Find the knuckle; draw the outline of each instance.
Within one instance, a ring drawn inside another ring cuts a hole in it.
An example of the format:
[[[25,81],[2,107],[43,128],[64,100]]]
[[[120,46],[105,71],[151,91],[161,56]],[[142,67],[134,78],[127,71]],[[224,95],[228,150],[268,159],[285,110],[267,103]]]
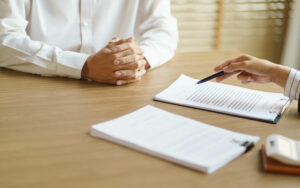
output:
[[[111,73],[110,77],[113,79],[113,82],[116,78],[117,80],[117,75],[115,73]]]
[[[245,67],[247,65],[245,61],[243,61],[239,64],[243,67]]]
[[[136,48],[132,49],[132,53],[135,54],[137,54],[138,53],[136,49],[134,49]]]
[[[242,56],[246,59],[250,59],[252,57],[250,56],[251,55],[245,54]]]
[[[127,58],[126,57],[123,57],[118,59],[120,61],[120,65],[122,65],[127,63]]]
[[[112,54],[112,57],[114,60],[118,58],[118,55],[116,54]]]
[[[134,45],[131,43],[129,43],[128,46],[128,48],[133,49],[134,49]]]
[[[136,55],[134,55],[134,60],[137,61],[139,60],[139,57]]]
[[[222,65],[228,65],[233,64],[231,63],[235,60],[231,59],[229,60],[228,60]]]
[[[122,46],[124,45],[120,45],[116,46],[116,48],[118,51],[122,51],[124,47]]]
[[[131,66],[132,69],[137,69],[138,67],[138,63],[134,62],[136,63],[132,63]]]

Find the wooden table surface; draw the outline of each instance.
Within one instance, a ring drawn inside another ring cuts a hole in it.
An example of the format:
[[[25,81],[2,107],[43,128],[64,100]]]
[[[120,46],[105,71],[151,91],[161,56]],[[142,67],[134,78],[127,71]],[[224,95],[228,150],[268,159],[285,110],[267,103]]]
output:
[[[300,116],[297,112],[297,102],[293,102],[277,125],[206,111],[153,101],[153,97],[172,83],[182,73],[197,78],[202,78],[211,74],[214,66],[240,54],[239,52],[225,51],[220,52],[186,53],[176,54],[175,58],[165,65],[149,72],[141,81],[125,86],[115,86],[64,78],[50,78],[17,72],[0,68],[0,187],[28,187],[32,188],[63,187],[81,188],[86,187],[180,187],[271,187],[300,187],[300,176],[265,173],[262,169],[262,165],[259,151],[267,136],[272,133],[276,133],[300,140]],[[142,107],[148,104],[203,122],[238,132],[260,136],[261,140],[252,151],[239,157],[224,167],[209,175],[180,166],[155,157],[150,156],[134,150],[93,137],[89,135],[91,125],[118,117]],[[242,86],[267,91],[282,92],[282,89],[274,85],[250,85]],[[229,84],[241,85],[234,77],[224,82]]]

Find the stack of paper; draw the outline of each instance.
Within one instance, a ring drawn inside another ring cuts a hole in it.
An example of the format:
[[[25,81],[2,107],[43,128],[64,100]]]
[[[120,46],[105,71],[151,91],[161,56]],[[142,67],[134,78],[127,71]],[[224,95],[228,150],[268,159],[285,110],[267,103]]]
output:
[[[290,99],[279,93],[266,92],[248,89],[235,86],[212,82],[207,82],[200,84],[196,84],[198,80],[189,77],[182,74],[173,84],[163,91],[155,96],[154,100],[182,105],[192,107],[224,113],[260,120],[276,123],[279,119],[286,106],[290,103]]]
[[[246,141],[256,143],[260,137],[242,134],[219,128],[164,111],[160,109],[150,106],[145,107],[116,119],[92,126],[91,131],[91,135],[101,138],[156,156],[203,172],[210,173],[216,170],[229,162],[244,152],[246,147],[240,145]]]

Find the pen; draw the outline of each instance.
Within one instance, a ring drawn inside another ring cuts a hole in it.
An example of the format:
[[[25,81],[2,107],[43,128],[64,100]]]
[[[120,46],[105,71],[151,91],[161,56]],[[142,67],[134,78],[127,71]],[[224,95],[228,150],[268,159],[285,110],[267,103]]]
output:
[[[224,71],[221,71],[217,73],[203,79],[198,81],[197,84],[200,84],[206,82],[215,78],[226,74]]]

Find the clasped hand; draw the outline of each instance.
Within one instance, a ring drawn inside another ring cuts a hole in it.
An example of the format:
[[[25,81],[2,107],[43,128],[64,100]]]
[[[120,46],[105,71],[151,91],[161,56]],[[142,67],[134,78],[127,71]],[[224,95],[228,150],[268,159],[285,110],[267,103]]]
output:
[[[143,50],[139,46],[135,44],[133,38],[125,39],[122,40],[115,38],[108,43],[108,45],[98,52],[87,59],[86,63],[83,68],[82,73],[82,78],[88,78],[102,83],[106,83],[118,85],[122,85],[126,84],[140,80],[142,76],[146,73],[146,68],[149,66],[143,54]]]

